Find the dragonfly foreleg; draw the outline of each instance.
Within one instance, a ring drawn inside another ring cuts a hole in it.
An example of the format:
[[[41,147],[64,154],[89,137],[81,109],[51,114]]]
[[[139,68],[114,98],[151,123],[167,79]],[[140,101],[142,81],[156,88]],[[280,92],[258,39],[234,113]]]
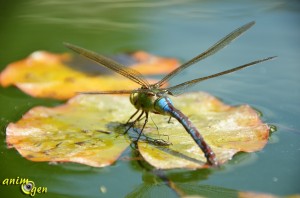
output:
[[[127,125],[130,121],[140,110],[139,109],[133,114],[132,114],[126,123]]]
[[[130,129],[134,126],[137,121],[139,121],[145,112],[143,110],[141,113],[137,118],[137,119],[130,123],[129,127],[128,127],[124,133],[125,135],[129,130]],[[139,110],[133,114],[133,116],[132,115],[131,118],[129,120],[133,118],[132,117],[133,117],[136,115]]]

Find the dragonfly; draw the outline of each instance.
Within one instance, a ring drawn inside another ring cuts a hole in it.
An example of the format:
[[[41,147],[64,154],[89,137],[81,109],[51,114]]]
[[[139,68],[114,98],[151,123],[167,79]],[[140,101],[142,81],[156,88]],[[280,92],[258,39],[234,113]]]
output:
[[[150,84],[142,74],[135,70],[97,53],[69,43],[64,43],[65,46],[77,53],[119,74],[140,85],[142,87],[132,90],[115,90],[107,91],[85,92],[81,92],[81,94],[129,94],[130,102],[136,109],[135,113],[131,116],[126,124],[130,124],[130,125],[126,132],[138,122],[144,119],[144,122],[137,138],[136,142],[138,141],[148,121],[149,113],[159,114],[175,118],[183,127],[202,151],[206,159],[206,164],[213,166],[220,166],[216,156],[216,155],[195,126],[188,117],[175,107],[169,96],[176,96],[182,94],[184,91],[200,82],[223,75],[234,72],[259,63],[270,60],[276,57],[276,56],[269,57],[253,61],[221,72],[187,81],[164,89],[164,85],[171,79],[179,74],[188,67],[214,54],[226,46],[254,25],[254,20],[236,29],[224,37],[202,53],[181,65],[165,76],[156,83]]]

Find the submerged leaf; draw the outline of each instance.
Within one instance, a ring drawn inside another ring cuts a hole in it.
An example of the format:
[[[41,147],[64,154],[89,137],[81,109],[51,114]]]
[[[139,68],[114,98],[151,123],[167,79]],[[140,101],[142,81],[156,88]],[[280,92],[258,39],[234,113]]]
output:
[[[115,90],[120,89],[120,84],[122,84],[122,89],[132,89],[137,88],[137,84],[116,74],[106,75],[107,71],[105,72],[102,67],[92,62],[82,58],[74,57],[68,54],[54,54],[42,51],[38,51],[33,53],[28,57],[26,59],[9,64],[4,71],[1,72],[0,77],[0,84],[5,87],[11,85],[15,85],[23,91],[28,94],[35,97],[45,97],[59,99],[68,99],[75,95],[76,92],[91,91],[96,91]],[[129,65],[138,70],[143,74],[155,74],[168,73],[178,66],[178,62],[177,59],[157,57],[141,51],[140,51],[127,55],[121,55],[114,57],[120,62]]]
[[[70,100],[66,105],[52,108],[40,107],[32,108],[19,122],[10,124],[7,128],[7,143],[18,150],[25,158],[35,161],[70,161],[82,163],[94,166],[104,166],[113,163],[130,143],[129,139],[122,135],[126,128],[120,123],[125,123],[135,110],[126,96],[96,95],[80,95]],[[174,105],[190,118],[212,148],[221,164],[231,159],[234,154],[240,151],[251,152],[261,150],[267,142],[269,131],[268,126],[260,121],[258,114],[247,105],[232,107],[224,104],[215,98],[205,93],[199,92],[184,95],[173,99]],[[205,158],[202,152],[177,120],[173,119],[168,124],[168,117],[151,114],[152,120],[147,125],[143,132],[151,138],[162,139],[170,143],[170,146],[158,146],[145,141],[139,141],[138,148],[145,160],[155,167],[160,169],[181,168],[200,168],[207,167]]]

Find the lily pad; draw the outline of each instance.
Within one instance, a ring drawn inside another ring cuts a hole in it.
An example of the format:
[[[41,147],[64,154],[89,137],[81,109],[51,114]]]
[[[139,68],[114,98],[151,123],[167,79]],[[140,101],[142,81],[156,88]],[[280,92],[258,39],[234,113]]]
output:
[[[16,124],[10,123],[7,128],[6,133],[6,140],[8,145],[17,149],[21,155],[30,160],[35,161],[66,162],[76,162],[92,166],[99,167],[106,166],[112,164],[127,147],[131,143],[126,137],[117,133],[117,128],[112,121],[125,121],[127,117],[126,112],[119,108],[124,104],[128,105],[127,101],[124,97],[106,96],[102,97],[96,96],[79,95],[64,105],[52,108],[42,107],[34,107],[21,118]],[[110,128],[114,129],[113,133]]]
[[[126,122],[135,109],[129,102],[128,97],[105,95],[80,95],[71,99],[67,104],[57,107],[50,108],[44,107],[35,107],[28,112],[16,123],[10,123],[6,131],[6,140],[8,145],[17,149],[20,154],[29,160],[38,161],[76,162],[98,167],[109,165],[117,159],[130,143],[128,136],[122,134],[127,128],[121,124]],[[172,99],[175,106],[188,116],[201,133],[212,148],[221,164],[231,159],[235,153],[242,151],[251,152],[261,150],[267,142],[269,134],[269,127],[261,121],[256,111],[247,105],[234,107],[226,105],[207,93],[198,92],[183,95]],[[204,155],[184,129],[174,118],[168,124],[168,117],[151,114],[151,118],[143,133],[152,138],[168,141],[172,145],[166,146],[158,146],[145,141],[139,141],[138,148],[144,159],[153,166],[160,169],[183,168],[203,168],[207,167]]]
[[[176,107],[186,114],[194,124],[215,153],[220,164],[224,163],[232,158],[234,154],[241,151],[246,152],[251,152],[261,150],[267,142],[269,134],[269,128],[267,124],[262,123],[256,111],[247,105],[233,107],[226,105],[212,96],[204,93],[190,93],[174,99]],[[161,133],[173,144],[168,147],[163,148],[158,146],[149,144],[142,142],[139,143],[139,150],[146,161],[157,168],[163,169],[176,168],[198,168],[205,167],[206,160],[201,150],[184,130],[180,124],[174,118],[172,126],[166,122],[168,118],[164,118],[160,122],[157,117],[152,116],[153,121],[162,129]],[[152,132],[148,135],[153,138],[157,138],[160,136]]]
[[[91,91],[100,91],[120,89],[120,84],[122,84],[122,89],[132,89],[137,88],[135,83],[118,75],[114,74],[106,75],[107,71],[102,71],[102,67],[84,59],[81,59],[76,56],[72,56],[69,54],[55,54],[43,51],[38,51],[33,53],[25,59],[10,64],[4,69],[0,75],[0,84],[4,87],[14,85],[29,95],[36,97],[43,97],[59,99],[68,99],[74,96],[76,92]],[[120,55],[113,57],[119,62],[137,69],[141,74],[157,74],[168,73],[177,67],[179,63],[176,59],[170,58],[164,58],[155,56],[142,51],[138,51],[134,53]]]

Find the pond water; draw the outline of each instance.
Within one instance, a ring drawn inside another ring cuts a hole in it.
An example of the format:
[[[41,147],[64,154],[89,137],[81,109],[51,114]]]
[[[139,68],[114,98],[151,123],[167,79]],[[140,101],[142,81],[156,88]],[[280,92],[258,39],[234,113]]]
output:
[[[272,134],[268,144],[262,151],[251,154],[240,154],[220,169],[208,170],[174,170],[167,173],[177,185],[190,192],[209,197],[236,197],[240,191],[251,191],[281,195],[300,194],[300,121],[300,28],[299,24],[300,14],[300,2],[290,0],[240,1],[234,0],[226,1],[201,1],[191,0],[159,1],[115,0],[111,1],[77,0],[73,1],[59,0],[51,0],[43,1],[33,0],[1,2],[0,24],[1,28],[0,34],[1,52],[0,64],[1,70],[9,63],[23,58],[37,50],[45,50],[55,52],[67,52],[66,48],[61,43],[66,41],[106,54],[112,54],[135,50],[144,50],[157,55],[175,57],[185,61],[200,53],[231,31],[247,22],[256,21],[256,25],[240,38],[217,54],[188,69],[179,77],[170,82],[174,84],[190,79],[214,73],[258,59],[270,56],[277,55],[277,59],[263,63],[248,69],[201,83],[191,90],[201,90],[211,93],[231,105],[248,104],[262,112],[264,122],[277,126],[277,131]],[[5,129],[8,123],[17,121],[30,108],[38,105],[55,106],[63,102],[54,100],[31,98],[14,87],[0,88],[1,134],[0,154],[2,161],[0,165],[0,179],[21,177],[31,179],[39,186],[45,186],[48,190],[44,197],[133,197],[137,196],[154,197],[177,197],[176,193],[166,186],[146,168],[135,161],[119,161],[112,166],[104,168],[94,168],[83,165],[69,163],[56,165],[32,162],[23,158],[13,149],[7,149],[5,141]],[[0,185],[0,194],[12,197],[20,197],[19,187]],[[127,149],[126,154],[134,155],[133,150]]]

